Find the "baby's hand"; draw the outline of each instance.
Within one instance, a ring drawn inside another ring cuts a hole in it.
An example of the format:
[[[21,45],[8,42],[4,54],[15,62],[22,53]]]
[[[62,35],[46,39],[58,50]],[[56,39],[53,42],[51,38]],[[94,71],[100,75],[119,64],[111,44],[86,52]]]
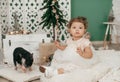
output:
[[[82,54],[82,49],[79,47],[77,47],[77,52],[78,54]]]
[[[57,48],[59,46],[59,42],[57,41],[54,42],[54,43]]]

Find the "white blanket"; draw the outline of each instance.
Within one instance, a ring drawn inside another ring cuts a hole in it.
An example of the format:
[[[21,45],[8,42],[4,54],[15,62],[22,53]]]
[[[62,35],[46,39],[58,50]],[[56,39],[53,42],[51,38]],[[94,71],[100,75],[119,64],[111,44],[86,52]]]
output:
[[[46,78],[43,73],[42,77],[41,75],[41,81],[39,82],[96,82],[100,80],[101,79],[113,69],[117,67],[120,67],[120,53],[119,51],[109,50],[102,50],[100,51],[94,51],[94,54],[97,55],[100,59],[99,63],[98,63],[87,69],[84,69],[76,70],[70,73],[67,73],[54,76],[51,78]],[[107,81],[103,81],[101,82],[105,82]]]
[[[108,67],[103,66],[101,63],[98,65],[97,64],[94,68],[79,70],[75,70],[74,72],[58,75],[51,78],[48,78],[44,77],[44,74],[41,78],[41,81],[39,82],[97,82],[99,78],[100,80],[108,71],[109,73],[110,68]],[[101,65],[102,67],[103,68],[100,67]]]
[[[120,66],[119,68],[115,68],[113,69],[101,79],[100,78],[99,82],[120,82]]]

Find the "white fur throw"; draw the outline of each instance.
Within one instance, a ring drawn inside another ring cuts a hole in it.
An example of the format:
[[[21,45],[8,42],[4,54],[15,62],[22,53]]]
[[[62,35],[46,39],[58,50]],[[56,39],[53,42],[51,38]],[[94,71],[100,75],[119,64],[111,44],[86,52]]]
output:
[[[99,82],[120,82],[120,67],[118,67],[113,69],[101,79],[100,78]]]
[[[41,78],[40,77],[40,73],[38,68],[40,67],[36,66],[33,66],[33,70],[32,71],[28,71],[25,73],[24,73],[20,70],[17,71],[13,68],[15,67],[6,67],[8,66],[1,68],[0,71],[0,76],[5,78],[11,81],[16,82],[24,82],[33,80]]]
[[[120,82],[120,71],[119,72],[117,69],[115,73],[114,71],[114,79],[115,77],[114,81],[110,80],[112,81],[109,80],[111,77],[112,80],[113,76],[112,74],[112,78],[111,75],[108,75],[110,71],[115,68],[119,68],[119,71],[120,69],[120,51],[108,50],[100,50],[98,51],[94,51],[94,54],[99,57],[100,61],[100,62],[95,65],[94,65],[87,69],[84,69],[76,70],[70,73],[67,73],[59,75],[54,76],[51,78],[47,78],[43,75],[45,74],[41,75],[41,79],[40,82],[98,82],[96,81],[103,82]],[[108,79],[107,75],[108,76],[110,77]]]

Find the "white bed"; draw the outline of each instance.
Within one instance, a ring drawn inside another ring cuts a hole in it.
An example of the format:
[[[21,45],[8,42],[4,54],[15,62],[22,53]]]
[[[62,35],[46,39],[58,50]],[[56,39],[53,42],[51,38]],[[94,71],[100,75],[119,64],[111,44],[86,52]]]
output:
[[[53,76],[52,78],[48,78],[44,77],[44,74],[42,74],[40,78],[41,78],[40,82],[115,82],[120,82],[120,77],[117,76],[120,76],[120,70],[120,69],[116,70],[113,69],[118,68],[120,68],[120,51],[108,50],[100,50],[98,51],[94,51],[94,54],[98,56],[99,58],[99,62],[92,66],[86,69],[84,69],[76,70],[70,73],[67,73],[59,75]],[[107,81],[110,76],[111,78],[114,74],[113,75],[108,73],[111,73],[111,71],[114,72],[119,71],[119,73],[115,76],[113,77],[117,77],[116,81],[115,79],[112,81],[112,79],[108,81]],[[108,74],[110,75],[107,75]]]

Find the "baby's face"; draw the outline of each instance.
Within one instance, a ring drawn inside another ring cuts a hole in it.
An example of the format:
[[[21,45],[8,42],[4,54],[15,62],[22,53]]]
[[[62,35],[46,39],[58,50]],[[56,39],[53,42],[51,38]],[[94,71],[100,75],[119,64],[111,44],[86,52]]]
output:
[[[73,39],[75,39],[76,40],[81,38],[84,34],[86,30],[84,24],[79,22],[73,22],[70,29],[70,34],[72,35]]]

